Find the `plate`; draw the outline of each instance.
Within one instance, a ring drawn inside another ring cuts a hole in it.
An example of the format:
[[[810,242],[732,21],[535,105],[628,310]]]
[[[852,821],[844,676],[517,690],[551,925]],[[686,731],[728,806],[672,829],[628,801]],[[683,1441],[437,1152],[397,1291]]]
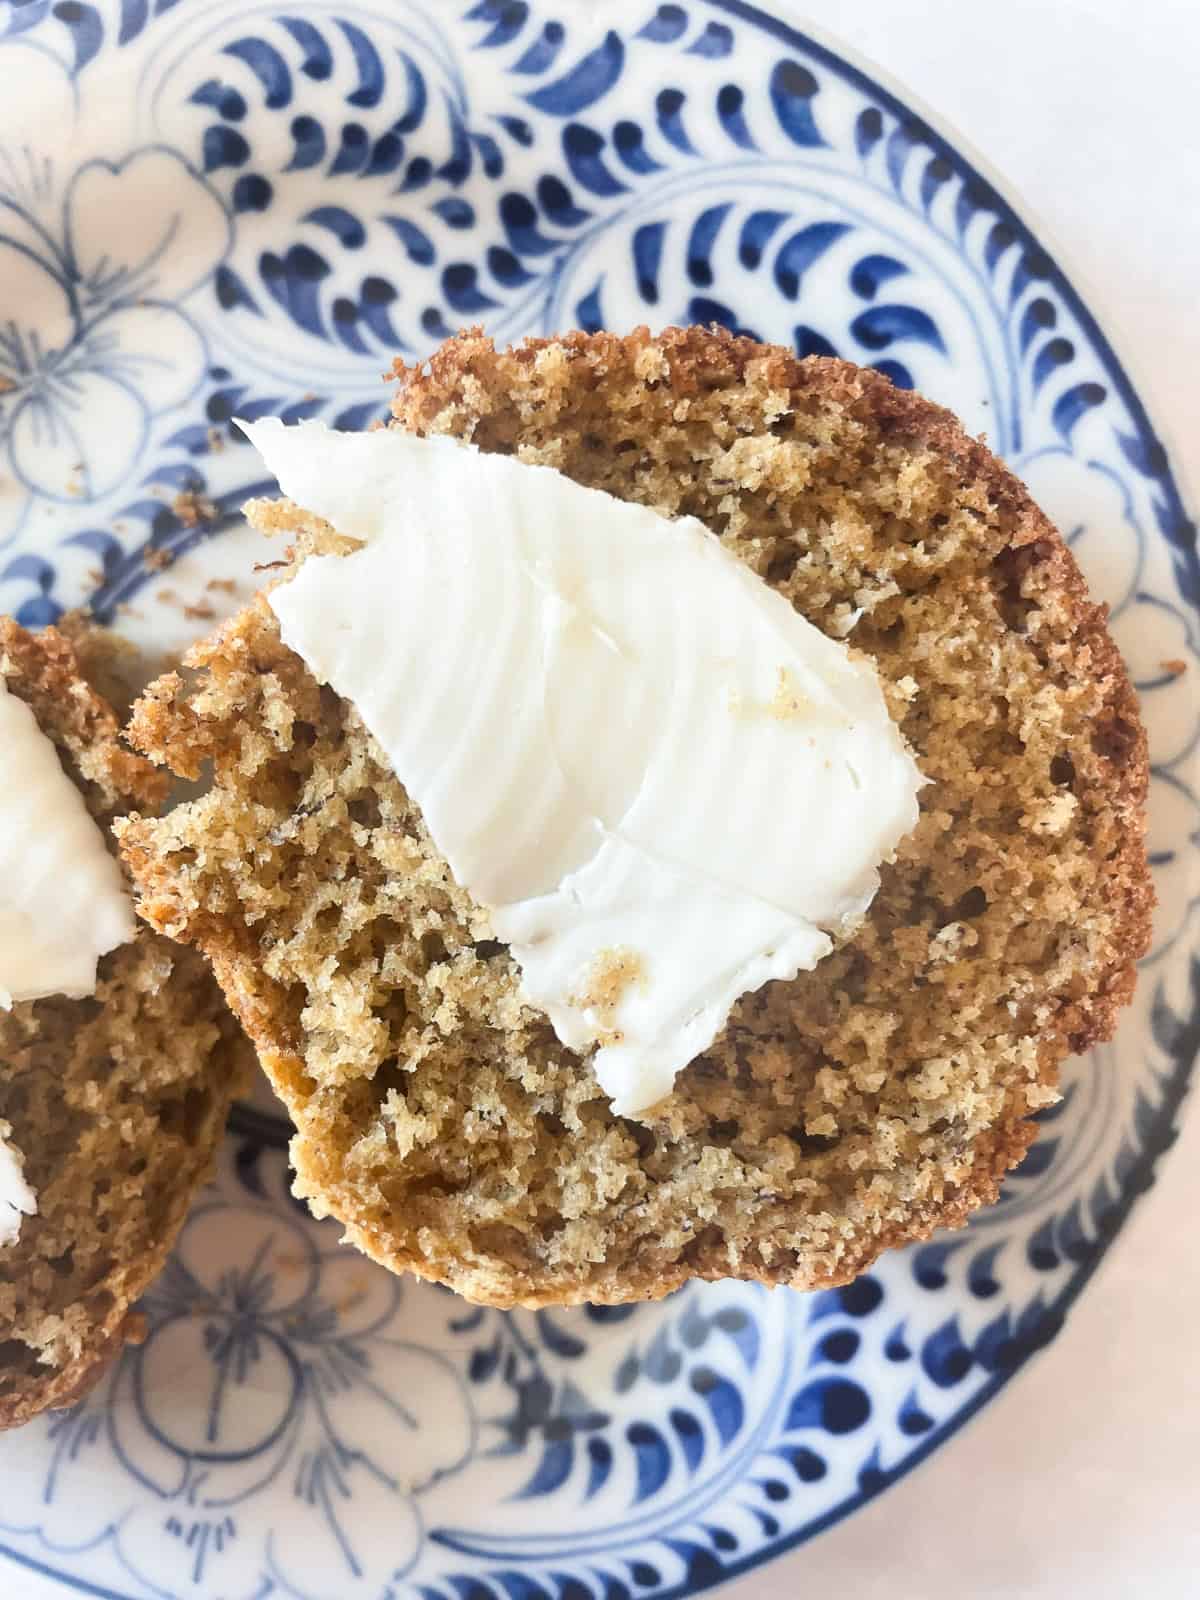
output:
[[[84,1403],[0,1441],[0,1560],[7,1592],[227,1600],[647,1600],[691,1594],[775,1556],[857,1509],[942,1444],[1057,1332],[1171,1140],[1200,1028],[1195,981],[1198,557],[1169,458],[1109,341],[1054,259],[976,162],[863,68],[768,13],[731,0],[586,8],[521,0],[226,4],[219,0],[6,0],[0,9],[0,606],[36,627],[85,599],[155,656],[173,651],[250,593],[260,548],[236,523],[239,503],[266,485],[229,419],[275,413],[360,428],[385,412],[381,372],[396,351],[418,359],[458,325],[480,321],[500,339],[567,328],[716,321],[796,348],[852,356],[947,403],[1009,459],[1064,530],[1100,595],[1141,691],[1152,742],[1151,848],[1160,900],[1154,947],[1118,1040],[1068,1067],[1064,1094],[999,1203],[964,1230],[887,1257],[850,1287],[807,1297],[741,1285],[693,1286],[657,1306],[502,1314],[370,1267],[289,1199],[284,1127],[267,1097],[236,1112],[218,1175],[145,1303],[149,1332]]]

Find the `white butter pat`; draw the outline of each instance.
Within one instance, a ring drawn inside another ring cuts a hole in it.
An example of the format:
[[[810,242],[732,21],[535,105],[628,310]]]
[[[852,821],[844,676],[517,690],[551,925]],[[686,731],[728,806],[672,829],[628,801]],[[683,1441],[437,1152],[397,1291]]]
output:
[[[98,959],[135,935],[134,911],[120,871],[78,789],[64,771],[52,741],[42,733],[30,708],[0,681],[0,1008],[57,994],[78,998],[95,993]]]
[[[349,435],[267,419],[244,427],[287,496],[365,545],[349,556],[309,558],[292,581],[270,593],[285,642],[359,712],[413,799],[458,882],[490,910],[493,930],[519,961],[526,999],[546,1012],[566,1046],[594,1054],[595,1073],[619,1115],[641,1113],[670,1091],[677,1072],[712,1043],[740,994],[813,967],[866,910],[878,886],[877,868],[917,821],[920,774],[888,712],[875,669],[808,623],[693,518],[669,519],[541,468],[438,437],[422,440],[394,430]]]
[[[0,1248],[17,1243],[23,1216],[36,1214],[37,1206],[35,1193],[25,1179],[22,1153],[8,1141],[12,1130],[8,1123],[0,1120]]]

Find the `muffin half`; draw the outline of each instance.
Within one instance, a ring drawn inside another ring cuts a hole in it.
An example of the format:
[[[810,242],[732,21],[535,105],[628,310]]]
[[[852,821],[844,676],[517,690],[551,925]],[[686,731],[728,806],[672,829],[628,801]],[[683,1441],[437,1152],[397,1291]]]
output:
[[[101,958],[94,997],[23,1000],[0,1012],[0,1127],[9,1175],[33,1213],[7,1219],[0,1245],[0,1428],[19,1425],[47,1407],[68,1405],[85,1392],[138,1329],[133,1304],[164,1262],[194,1192],[207,1176],[246,1048],[201,956],[141,927],[134,939]],[[131,805],[157,810],[167,788],[163,776],[119,742],[117,716],[85,676],[85,665],[106,668],[109,656],[99,639],[84,637],[80,651],[56,628],[33,635],[0,618],[0,673],[7,693],[25,702],[102,829]]]
[[[901,844],[858,932],[811,971],[742,996],[718,1040],[679,1075],[674,1092],[638,1121],[614,1115],[587,1059],[561,1045],[543,1013],[523,1001],[518,966],[436,850],[419,812],[357,714],[283,645],[271,605],[261,596],[143,696],[130,727],[135,744],[182,776],[213,770],[212,791],[161,818],[132,818],[120,833],[150,923],[204,951],[294,1120],[297,1191],[371,1256],[495,1305],[615,1302],[663,1295],[690,1278],[738,1277],[807,1288],[847,1282],[886,1248],[956,1224],[987,1201],[1034,1137],[1030,1114],[1054,1100],[1060,1060],[1110,1034],[1147,941],[1152,897],[1143,841],[1147,746],[1126,672],[1068,549],[1016,478],[946,412],[871,372],[697,328],[538,340],[502,353],[478,333],[459,335],[419,369],[398,368],[393,427],[469,440],[675,517],[690,513],[812,623],[870,657],[926,782],[918,826]],[[334,530],[283,501],[251,510],[258,525],[296,535],[300,553],[346,549]]]

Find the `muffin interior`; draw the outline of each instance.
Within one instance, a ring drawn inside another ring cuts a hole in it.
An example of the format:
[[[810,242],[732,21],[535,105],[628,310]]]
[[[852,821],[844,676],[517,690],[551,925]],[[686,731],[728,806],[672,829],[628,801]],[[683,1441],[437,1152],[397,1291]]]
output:
[[[859,933],[811,972],[742,997],[717,1043],[681,1073],[674,1093],[638,1122],[614,1116],[586,1060],[560,1046],[544,1016],[521,1003],[517,965],[440,858],[415,807],[355,713],[286,649],[263,599],[192,653],[189,671],[154,684],[134,713],[134,742],[185,776],[212,770],[212,790],[158,820],[125,824],[124,845],[152,924],[203,947],[296,1121],[298,1189],[318,1212],[334,1212],[368,1252],[496,1304],[625,1299],[664,1293],[688,1277],[733,1275],[806,1286],[845,1281],[889,1244],[925,1234],[987,1200],[1033,1136],[1027,1114],[1054,1100],[1058,1061],[1109,1033],[1147,936],[1150,898],[1142,837],[1146,747],[1125,672],[1064,544],[1015,480],[947,414],[870,372],[696,329],[651,336],[574,335],[498,353],[478,334],[451,340],[424,370],[397,369],[396,426],[465,437],[670,515],[694,514],[808,619],[875,661],[892,711],[926,775],[919,826],[901,845]],[[324,527],[284,502],[251,508],[257,526],[294,535],[299,552],[345,547]]]

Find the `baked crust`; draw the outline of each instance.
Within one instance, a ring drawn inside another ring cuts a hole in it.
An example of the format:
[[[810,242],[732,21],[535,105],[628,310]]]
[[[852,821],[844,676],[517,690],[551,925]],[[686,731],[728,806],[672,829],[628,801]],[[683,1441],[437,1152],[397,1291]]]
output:
[[[590,1072],[519,999],[516,967],[444,866],[411,803],[357,717],[285,648],[262,596],[187,658],[195,679],[162,678],[134,709],[132,741],[183,776],[212,761],[215,789],[160,821],[136,818],[118,828],[149,922],[203,949],[294,1120],[297,1190],[371,1256],[497,1306],[652,1299],[693,1278],[739,1277],[809,1289],[848,1282],[884,1249],[965,1222],[1032,1142],[1031,1113],[1054,1100],[1060,1060],[1110,1035],[1148,941],[1153,897],[1143,842],[1148,747],[1127,673],[1068,548],[1018,480],[948,412],[867,370],[695,328],[542,338],[502,352],[476,330],[450,340],[422,367],[395,366],[394,426],[473,439],[674,515],[693,512],[812,621],[875,658],[892,709],[927,775],[919,826],[897,851],[862,929],[814,972],[742,997],[725,1032],[641,1125],[613,1117]],[[329,530],[284,502],[252,509],[258,526],[293,533],[303,551],[328,546]]]
[[[76,1001],[57,996],[0,1011],[0,1113],[38,1197],[38,1215],[24,1218],[16,1244],[0,1247],[0,1429],[21,1425],[46,1408],[72,1404],[91,1388],[141,1325],[132,1305],[166,1260],[194,1191],[207,1178],[235,1082],[248,1059],[237,1028],[201,958],[142,927],[135,939],[101,960],[96,998]],[[10,692],[27,702],[102,826],[131,805],[157,809],[165,796],[168,778],[122,744],[114,710],[84,676],[75,644],[55,627],[32,634],[0,617],[0,671]],[[107,660],[105,641],[83,635],[84,659]]]

